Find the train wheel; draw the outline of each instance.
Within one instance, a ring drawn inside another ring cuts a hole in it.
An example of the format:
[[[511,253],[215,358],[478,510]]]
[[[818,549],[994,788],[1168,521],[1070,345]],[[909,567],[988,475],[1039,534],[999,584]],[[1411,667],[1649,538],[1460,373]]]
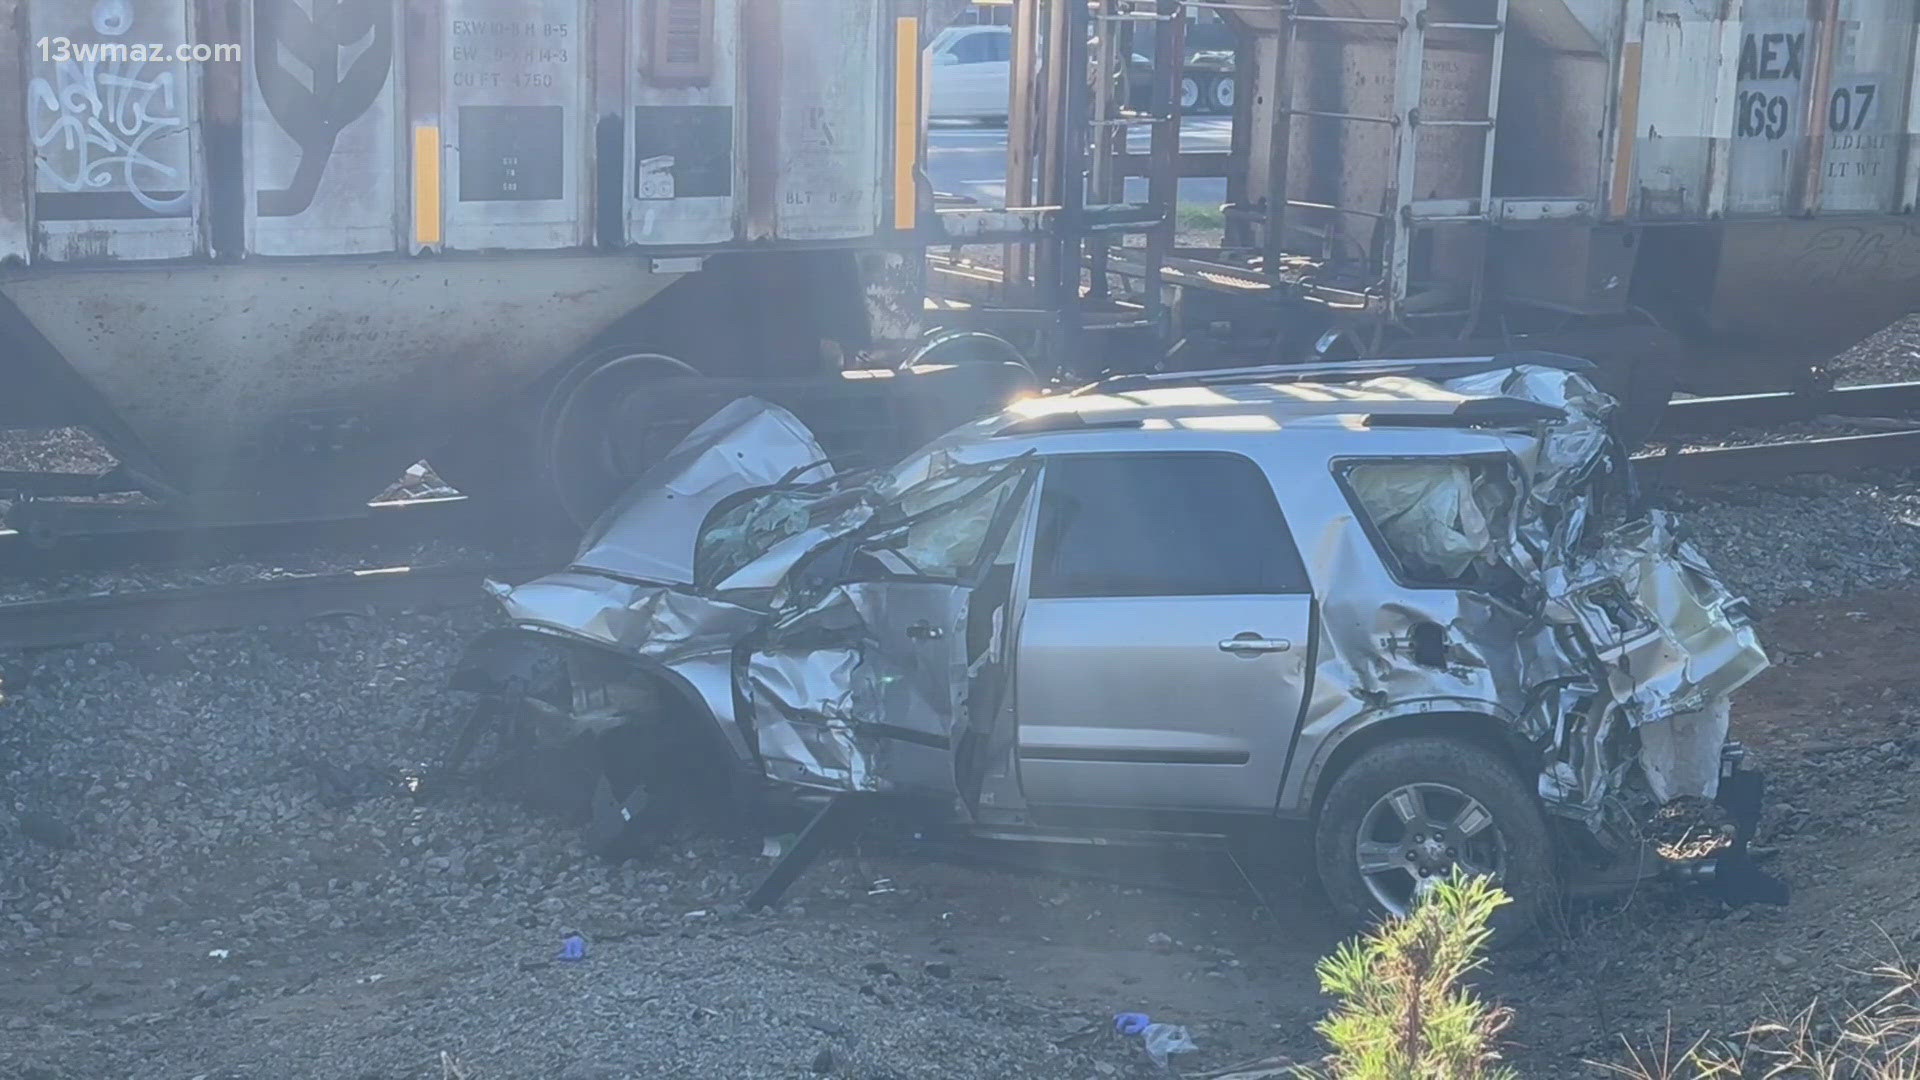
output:
[[[1234,109],[1237,91],[1234,75],[1224,75],[1214,79],[1208,87],[1207,95],[1209,111],[1221,114],[1231,114]]]
[[[939,328],[927,332],[913,351],[900,365],[903,370],[922,365],[973,363],[992,363],[1018,366],[1036,391],[1040,380],[1020,350],[1004,338],[982,331]]]
[[[550,491],[575,526],[586,529],[645,469],[674,446],[701,418],[686,404],[686,380],[699,378],[701,373],[685,362],[665,354],[637,348],[615,348],[581,362],[557,384],[547,402],[539,424],[539,461]]]

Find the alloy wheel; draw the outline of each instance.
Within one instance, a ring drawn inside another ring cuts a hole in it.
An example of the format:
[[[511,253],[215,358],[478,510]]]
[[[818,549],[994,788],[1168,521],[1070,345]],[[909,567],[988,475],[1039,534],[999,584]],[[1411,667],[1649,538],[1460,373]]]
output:
[[[1386,793],[1373,803],[1361,821],[1354,856],[1363,881],[1375,900],[1393,915],[1405,915],[1414,903],[1457,868],[1468,874],[1490,876],[1498,884],[1506,865],[1506,843],[1491,813],[1480,802],[1459,789],[1441,782],[1405,784]]]

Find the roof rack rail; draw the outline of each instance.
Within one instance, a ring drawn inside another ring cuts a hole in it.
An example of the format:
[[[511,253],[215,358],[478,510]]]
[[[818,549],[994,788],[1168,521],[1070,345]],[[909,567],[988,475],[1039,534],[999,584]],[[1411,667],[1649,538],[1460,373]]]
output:
[[[1585,374],[1597,369],[1591,360],[1539,350],[1521,350],[1485,356],[1363,360],[1297,364],[1268,365],[1184,372],[1129,374],[1110,377],[1071,391],[1071,395],[1125,392],[1158,388],[1246,383],[1347,382],[1390,376],[1407,376],[1434,380],[1462,377],[1526,364]]]
[[[1565,420],[1568,414],[1558,407],[1524,399],[1503,396],[1467,398],[1448,413],[1368,413],[1365,421],[1369,427],[1490,427],[1503,428],[1528,427],[1540,422],[1555,422]]]
[[[1021,436],[1056,432],[1119,428],[1141,428],[1144,422],[1137,418],[1105,419],[1089,420],[1084,414],[1077,412],[1054,412],[1032,417],[1017,419],[994,430],[991,437]]]

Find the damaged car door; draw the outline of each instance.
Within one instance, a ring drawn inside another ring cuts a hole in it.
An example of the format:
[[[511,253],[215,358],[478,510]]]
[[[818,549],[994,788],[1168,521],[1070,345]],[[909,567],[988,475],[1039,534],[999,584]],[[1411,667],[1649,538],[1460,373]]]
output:
[[[1307,691],[1316,624],[1312,588],[1267,473],[1248,456],[1214,451],[1057,455],[1046,466],[1035,526],[1029,588],[1021,619],[1015,692],[1022,790],[1033,805],[1255,812],[1272,811]]]
[[[795,565],[783,585],[776,619],[744,647],[736,678],[744,722],[768,777],[815,789],[913,794],[976,803],[1004,676],[1014,528],[1031,501],[1036,464],[1024,458],[989,466],[956,468],[910,488],[881,507],[863,527],[820,546]]]

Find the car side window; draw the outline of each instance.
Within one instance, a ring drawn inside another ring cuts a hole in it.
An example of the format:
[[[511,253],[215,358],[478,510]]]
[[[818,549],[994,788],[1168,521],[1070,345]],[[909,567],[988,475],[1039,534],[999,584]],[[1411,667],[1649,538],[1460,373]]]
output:
[[[1500,559],[1515,495],[1505,460],[1487,458],[1460,459],[1349,461],[1338,472],[1353,504],[1407,585],[1424,588],[1498,589],[1509,576]]]
[[[1012,34],[1008,33],[991,33],[977,36],[988,40],[988,60],[994,62],[1010,62]]]
[[[1304,568],[1266,475],[1252,460],[1236,455],[1206,451],[1056,457],[1047,463],[1039,507],[1030,593],[1035,598],[1294,594],[1311,592]]]
[[[962,37],[949,49],[958,64],[964,64],[990,62],[994,59],[992,39],[998,36],[990,33],[973,33]]]

